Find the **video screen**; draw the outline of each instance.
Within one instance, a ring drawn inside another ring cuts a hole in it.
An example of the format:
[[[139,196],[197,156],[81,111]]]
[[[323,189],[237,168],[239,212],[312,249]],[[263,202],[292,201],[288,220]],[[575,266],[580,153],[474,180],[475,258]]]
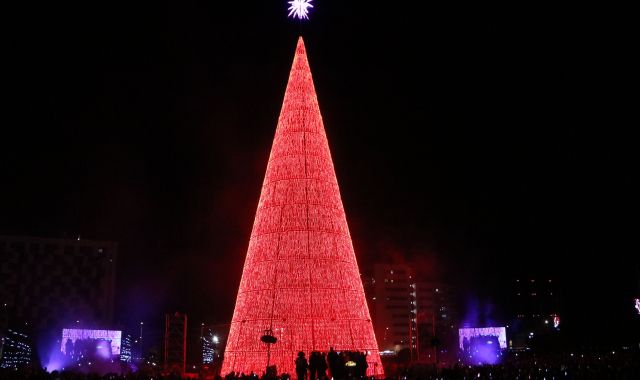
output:
[[[62,329],[61,352],[65,355],[71,355],[71,350],[75,351],[79,351],[79,347],[89,344],[96,347],[105,355],[111,356],[120,355],[121,341],[122,332],[118,330],[103,330],[81,329]],[[97,347],[94,343],[98,343]],[[104,343],[104,348],[101,343]]]
[[[497,340],[501,349],[507,349],[506,327],[486,327],[484,328],[459,328],[459,348],[464,351],[469,344],[475,340],[479,338],[497,338]]]

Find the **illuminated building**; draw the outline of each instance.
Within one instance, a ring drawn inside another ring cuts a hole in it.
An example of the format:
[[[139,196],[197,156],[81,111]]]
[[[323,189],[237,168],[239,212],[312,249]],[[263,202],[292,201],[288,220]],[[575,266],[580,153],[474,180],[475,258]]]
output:
[[[415,291],[413,287],[412,270],[408,265],[400,264],[387,265],[381,264],[375,264],[374,269],[372,300],[375,331],[380,351],[396,353],[402,349],[410,347],[410,341],[416,339],[416,325],[415,321],[417,310]]]
[[[215,345],[214,340],[214,336],[212,332],[208,332],[202,339],[202,364],[209,364],[213,363],[214,359],[216,343]]]
[[[177,312],[173,314],[165,314],[165,321],[164,346],[164,365],[169,372],[176,372],[184,375],[186,366],[186,350],[187,328],[187,315]]]
[[[0,300],[7,305],[7,312],[11,320],[25,321],[38,332],[44,329],[52,331],[79,320],[82,325],[112,323],[115,280],[115,264],[117,253],[117,244],[112,242],[104,242],[79,239],[53,239],[29,237],[0,236]]]
[[[202,323],[198,326],[194,326],[188,331],[187,344],[189,348],[193,347],[195,349],[188,349],[187,356],[187,363],[186,368],[187,372],[202,372],[211,373],[219,371],[222,361],[222,357],[225,341],[225,337],[229,327],[228,324],[208,324]],[[196,327],[198,332],[196,333]]]
[[[132,360],[132,355],[133,339],[131,335],[128,334],[123,337],[122,337],[120,349],[120,361],[127,363],[130,363]]]
[[[311,351],[346,350],[368,351],[368,375],[382,375],[383,371],[343,206],[302,37],[298,42],[268,163],[249,244],[221,370],[223,375],[233,371],[262,373],[268,364],[276,365],[278,372],[295,373],[294,361],[299,351],[305,352],[308,358]],[[260,340],[263,335],[273,335],[278,341],[270,345]]]
[[[435,361],[436,356],[435,349],[431,343],[436,336],[441,344],[447,343],[451,346],[451,341],[457,339],[457,330],[455,330],[455,313],[450,306],[451,298],[447,288],[441,282],[429,281],[419,277],[411,264],[374,264],[374,274],[369,287],[369,299],[372,306],[374,323],[379,350],[385,354],[397,354],[400,350],[409,349],[411,359],[424,362]]]
[[[31,363],[32,357],[32,350],[31,343],[27,335],[11,329],[7,329],[3,337],[1,337],[0,348],[0,368],[10,368],[15,369]]]
[[[202,360],[202,364],[209,364],[213,363],[216,356],[216,353],[219,342],[219,338],[211,328],[209,327],[202,326],[201,335]]]

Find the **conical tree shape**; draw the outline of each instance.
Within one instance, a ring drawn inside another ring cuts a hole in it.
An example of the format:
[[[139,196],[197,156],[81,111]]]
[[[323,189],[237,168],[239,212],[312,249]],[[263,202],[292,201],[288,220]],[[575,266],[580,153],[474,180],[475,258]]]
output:
[[[383,374],[379,354],[347,223],[303,41],[300,36],[297,46],[263,184],[244,267],[221,370],[223,376],[232,371],[263,373],[267,364],[276,365],[278,372],[295,373],[295,359],[302,350],[308,359],[312,351],[328,352],[331,346],[337,351],[354,350],[367,352],[368,374]],[[271,345],[269,356],[267,346],[260,339],[268,328],[279,341]]]

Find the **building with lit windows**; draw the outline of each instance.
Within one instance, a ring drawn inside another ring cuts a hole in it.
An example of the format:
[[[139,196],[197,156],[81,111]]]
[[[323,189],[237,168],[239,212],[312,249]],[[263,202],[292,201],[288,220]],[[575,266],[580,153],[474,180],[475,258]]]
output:
[[[8,328],[0,339],[0,368],[9,368],[16,369],[22,366],[30,364],[32,360],[32,344],[27,335],[22,333]]]
[[[132,361],[132,357],[133,339],[131,335],[127,334],[122,337],[121,341],[120,352],[120,361],[122,362],[129,363]]]
[[[514,279],[511,285],[510,303],[512,316],[509,331],[509,348],[523,348],[530,347],[538,340],[550,337],[554,333],[560,330],[562,325],[559,291],[556,286],[556,282],[548,278],[535,278],[531,276]]]
[[[413,271],[408,265],[400,264],[391,265],[375,264],[370,299],[372,306],[372,313],[379,350],[383,352],[397,352],[404,348],[410,347],[410,341],[413,340],[415,345],[416,335],[416,321],[417,313],[415,285],[412,278]]]
[[[441,283],[418,278],[412,265],[408,264],[376,264],[374,268],[373,277],[365,282],[367,286],[368,299],[371,306],[376,335],[380,351],[385,354],[396,354],[402,350],[409,349],[410,360],[418,360],[426,362],[435,361],[436,355],[436,346],[441,346],[445,342],[455,338],[455,313],[451,307],[451,296],[449,290]]]
[[[76,239],[55,239],[31,237],[0,236],[0,303],[5,304],[9,320],[21,323],[26,322],[36,331],[48,330],[55,331],[64,326],[69,326],[73,323],[102,325],[111,323],[113,312],[117,243]]]
[[[219,338],[211,327],[207,326],[203,326],[202,331],[201,337],[202,359],[202,364],[212,364],[217,355],[217,350],[219,342]]]

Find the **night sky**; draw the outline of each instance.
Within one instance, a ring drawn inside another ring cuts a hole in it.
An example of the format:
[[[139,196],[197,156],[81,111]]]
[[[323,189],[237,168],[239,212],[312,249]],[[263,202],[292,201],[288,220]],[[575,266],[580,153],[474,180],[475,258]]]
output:
[[[184,310],[193,322],[229,323],[266,164],[298,35],[303,34],[346,211],[361,270],[374,262],[407,257],[454,284],[463,299],[494,305],[511,279],[521,276],[550,277],[561,283],[565,329],[582,340],[608,342],[630,326],[638,330],[630,298],[640,295],[637,231],[637,140],[632,139],[631,97],[626,93],[635,89],[627,72],[634,49],[624,41],[625,24],[604,13],[582,9],[552,9],[480,4],[471,9],[460,4],[447,8],[427,2],[409,3],[317,0],[310,20],[303,25],[286,18],[286,1],[210,2],[62,2],[11,4],[4,12],[2,146],[0,150],[0,234],[111,240],[119,243],[116,323],[134,327],[141,319],[161,326],[164,311]]]

